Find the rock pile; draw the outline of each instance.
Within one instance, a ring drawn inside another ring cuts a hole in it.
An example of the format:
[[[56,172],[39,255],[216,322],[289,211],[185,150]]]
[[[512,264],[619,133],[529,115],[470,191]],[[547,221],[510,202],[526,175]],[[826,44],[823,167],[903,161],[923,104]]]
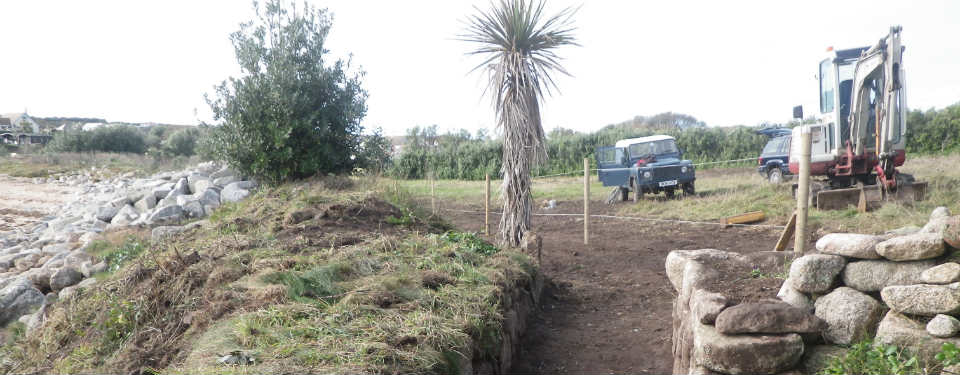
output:
[[[873,337],[877,342],[908,348],[928,364],[946,341],[960,346],[960,266],[955,262],[951,249],[960,250],[960,216],[951,216],[945,207],[933,211],[927,224],[922,228],[904,228],[880,236],[842,233],[825,235],[815,245],[819,253],[805,255],[792,261],[789,274],[777,295],[779,300],[744,303],[731,306],[724,293],[706,292],[716,271],[712,265],[723,259],[745,261],[741,255],[714,250],[674,251],[668,255],[666,265],[667,273],[678,294],[674,307],[674,373],[773,374],[793,369],[815,371],[827,352],[834,356],[844,350],[836,345],[845,345]]]
[[[206,217],[225,202],[235,202],[247,197],[257,185],[255,181],[244,180],[240,174],[228,168],[209,163],[203,163],[184,171],[159,173],[148,178],[133,178],[132,174],[100,180],[87,171],[68,176],[62,175],[50,180],[35,179],[33,183],[53,183],[66,184],[81,187],[75,199],[61,207],[56,215],[45,218],[43,222],[29,229],[0,232],[0,327],[17,318],[28,324],[28,329],[33,328],[42,321],[42,310],[48,302],[70,297],[79,289],[91,286],[97,281],[89,276],[107,270],[108,264],[86,253],[86,247],[101,236],[104,231],[131,226],[154,227],[153,239],[157,240],[184,230],[178,223],[185,220]]]

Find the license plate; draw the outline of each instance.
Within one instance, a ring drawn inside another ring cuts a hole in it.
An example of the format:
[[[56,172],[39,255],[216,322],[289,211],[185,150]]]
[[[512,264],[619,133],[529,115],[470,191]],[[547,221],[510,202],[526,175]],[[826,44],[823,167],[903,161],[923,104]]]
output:
[[[672,180],[668,181],[664,181],[659,183],[659,186],[662,187],[673,186],[677,185],[677,180]]]

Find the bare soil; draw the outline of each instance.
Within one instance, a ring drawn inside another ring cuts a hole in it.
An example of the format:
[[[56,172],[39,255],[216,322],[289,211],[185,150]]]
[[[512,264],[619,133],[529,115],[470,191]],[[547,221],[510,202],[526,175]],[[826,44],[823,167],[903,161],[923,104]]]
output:
[[[743,227],[724,228],[718,225],[661,223],[616,219],[593,219],[589,246],[583,244],[583,223],[581,218],[568,216],[536,216],[533,220],[534,230],[543,237],[542,270],[550,281],[542,301],[542,311],[530,322],[522,344],[522,351],[513,367],[513,374],[590,374],[609,373],[664,374],[672,372],[671,334],[672,326],[672,306],[675,293],[665,273],[665,257],[671,250],[711,248],[741,253],[772,250],[780,232],[773,228]],[[751,299],[775,295],[776,290],[768,290],[781,281],[774,279],[750,280],[748,272],[730,287],[748,286],[751,290],[744,297]],[[444,214],[462,230],[483,231],[483,214]],[[557,209],[537,211],[539,213],[582,213],[582,202],[560,202]],[[591,214],[616,214],[617,207],[591,201]],[[446,206],[450,208],[482,211],[482,206]],[[492,215],[491,222],[495,224],[500,217]]]

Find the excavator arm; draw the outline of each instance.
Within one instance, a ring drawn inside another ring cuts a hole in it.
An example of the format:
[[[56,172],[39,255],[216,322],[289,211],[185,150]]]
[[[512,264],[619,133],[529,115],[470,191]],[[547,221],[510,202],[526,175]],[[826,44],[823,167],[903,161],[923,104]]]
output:
[[[901,26],[890,27],[890,33],[861,54],[855,65],[850,100],[849,125],[849,137],[842,157],[836,168],[837,175],[850,176],[855,173],[853,169],[853,159],[876,161],[872,169],[879,184],[870,186],[861,185],[856,188],[826,190],[817,194],[818,208],[844,208],[852,201],[859,202],[858,207],[866,211],[868,204],[884,199],[903,201],[924,200],[927,182],[914,182],[910,176],[897,173],[896,165],[903,163],[905,141],[903,137],[905,128],[904,115],[906,109],[904,76],[902,64]]]
[[[902,107],[900,91],[903,87],[902,80],[902,49],[900,41],[901,27],[895,26],[890,28],[890,33],[875,45],[863,53],[855,68],[850,117],[850,138],[855,155],[875,154],[880,162],[882,170],[891,175],[895,173],[893,160],[896,155],[894,144],[901,138],[901,115]]]

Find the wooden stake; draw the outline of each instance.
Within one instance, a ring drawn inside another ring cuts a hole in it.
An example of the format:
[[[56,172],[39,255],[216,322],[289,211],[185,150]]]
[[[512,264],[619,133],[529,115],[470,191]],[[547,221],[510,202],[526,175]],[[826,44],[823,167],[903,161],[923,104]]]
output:
[[[810,186],[809,188],[810,173],[811,145],[811,132],[809,127],[804,127],[801,131],[801,151],[799,163],[799,183],[797,195],[796,225],[795,234],[794,250],[798,255],[804,253],[805,242],[807,238],[807,224]]]
[[[489,212],[490,214],[490,175],[486,174],[485,200],[485,234],[490,236]]]
[[[435,188],[436,182],[435,184],[435,179],[431,178],[431,206],[432,212],[435,216],[437,214],[436,197]]]
[[[584,157],[584,243],[585,245],[589,244],[589,176],[589,159]]]
[[[862,214],[867,212],[867,200],[863,185],[861,184],[860,183],[859,189],[858,212]]]
[[[793,236],[796,228],[796,220],[797,216],[795,211],[791,216],[786,226],[780,236],[776,244],[774,251],[784,251],[790,238]]]

